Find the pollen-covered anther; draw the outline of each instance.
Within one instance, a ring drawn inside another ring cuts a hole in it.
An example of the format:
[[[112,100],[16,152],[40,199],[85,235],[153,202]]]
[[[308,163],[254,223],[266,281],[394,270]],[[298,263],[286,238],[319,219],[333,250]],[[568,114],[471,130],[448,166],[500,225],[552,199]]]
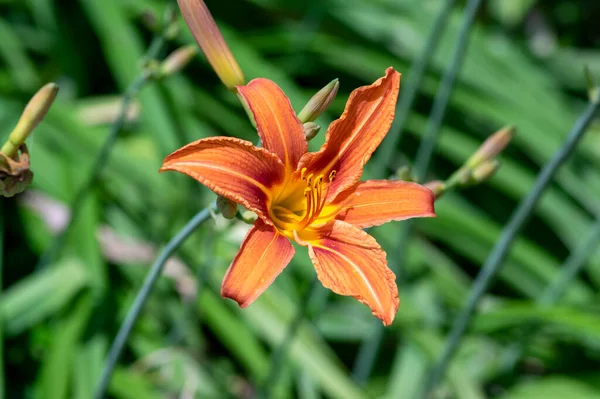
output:
[[[330,183],[331,182],[332,182],[336,175],[336,170],[332,170],[329,174],[328,178]]]

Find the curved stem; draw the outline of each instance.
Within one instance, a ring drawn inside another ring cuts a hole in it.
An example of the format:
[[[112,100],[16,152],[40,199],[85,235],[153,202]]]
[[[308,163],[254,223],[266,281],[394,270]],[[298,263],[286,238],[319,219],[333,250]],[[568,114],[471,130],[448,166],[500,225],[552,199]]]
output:
[[[422,182],[426,175],[439,134],[447,106],[459,72],[469,40],[469,35],[476,13],[482,1],[478,0],[470,0],[466,7],[450,66],[445,72],[434,101],[423,138],[417,151],[414,170],[415,176],[418,182]],[[383,326],[379,322],[374,327],[374,331],[360,347],[353,374],[354,380],[360,383],[364,383],[371,373],[383,338]],[[397,279],[401,280],[401,269],[408,244],[415,223],[412,219],[403,223],[398,240],[398,246],[396,250],[396,261],[392,268],[397,275]],[[451,9],[443,9],[439,19],[448,17],[444,13],[449,13]],[[408,110],[404,110],[400,117],[405,119]],[[434,30],[433,34],[441,34]],[[446,3],[446,7],[451,7]]]
[[[145,84],[151,80],[152,75],[147,71],[142,71],[140,75],[133,81],[125,91],[121,100],[118,116],[113,123],[108,136],[102,145],[95,159],[91,170],[86,180],[77,192],[71,206],[71,216],[66,226],[56,237],[48,249],[42,255],[36,267],[38,268],[46,266],[56,258],[65,242],[68,233],[73,223],[77,218],[80,212],[85,199],[94,186],[102,170],[106,163],[122,129],[126,121],[127,112],[133,100]],[[144,57],[144,61],[156,58],[166,43],[166,36],[163,34],[154,39]]]
[[[466,305],[460,313],[453,325],[441,357],[434,369],[426,386],[426,392],[430,393],[437,386],[444,374],[466,331],[482,296],[487,290],[500,269],[513,241],[523,225],[531,215],[537,203],[545,189],[552,180],[557,170],[573,151],[592,120],[600,103],[590,103],[571,130],[567,139],[561,148],[554,154],[552,158],[543,168],[536,180],[535,185],[513,214],[503,231],[501,236],[479,273],[472,288]]]
[[[195,229],[211,217],[210,209],[214,206],[214,202],[212,206],[204,209],[199,212],[169,241],[155,261],[148,274],[114,340],[108,355],[105,367],[104,367],[100,381],[95,391],[95,397],[99,399],[104,397],[113,371],[118,359],[129,336],[155,283],[160,275],[168,259],[175,251],[191,234]]]
[[[377,169],[385,172],[385,168],[390,166],[391,161],[395,153],[396,148],[402,137],[405,125],[422,81],[431,58],[435,52],[445,28],[451,11],[455,3],[455,0],[446,0],[436,18],[423,50],[412,64],[406,79],[402,84],[398,105],[395,113],[395,117],[389,133],[384,140],[383,144],[379,148],[379,154],[376,159],[376,165]]]

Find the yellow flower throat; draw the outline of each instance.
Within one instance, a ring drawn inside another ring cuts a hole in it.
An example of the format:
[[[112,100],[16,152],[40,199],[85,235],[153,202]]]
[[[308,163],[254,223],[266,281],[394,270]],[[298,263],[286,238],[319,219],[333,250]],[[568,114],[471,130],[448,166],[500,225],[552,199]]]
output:
[[[316,175],[312,173],[306,176],[306,168],[302,168],[299,179],[293,177],[283,184],[281,188],[274,197],[275,198],[270,207],[270,216],[276,228],[283,234],[291,238],[294,236],[293,231],[301,231],[312,224],[319,219],[329,219],[333,214],[325,215],[321,214],[326,205],[326,200],[330,185],[335,177],[336,171],[334,170],[330,172],[326,180],[324,174]]]

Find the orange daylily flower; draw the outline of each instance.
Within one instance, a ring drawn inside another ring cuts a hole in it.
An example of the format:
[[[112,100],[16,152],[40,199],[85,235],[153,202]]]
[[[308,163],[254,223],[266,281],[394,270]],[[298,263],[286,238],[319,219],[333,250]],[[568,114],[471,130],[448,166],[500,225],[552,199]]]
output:
[[[302,124],[295,115],[288,99],[278,86],[270,80],[259,78],[236,89],[253,114],[263,147],[259,148],[247,141],[229,137],[216,137],[201,139],[174,152],[165,159],[161,171],[175,170],[195,178],[218,194],[241,204],[258,215],[258,219],[249,231],[223,280],[221,294],[238,302],[241,307],[247,307],[267,288],[290,261],[295,251],[291,241],[307,247],[318,276],[324,286],[341,295],[352,296],[367,305],[385,325],[391,324],[399,306],[398,292],[394,274],[387,266],[386,255],[374,238],[361,229],[395,220],[434,216],[434,195],[429,189],[412,182],[379,180],[359,181],[364,166],[389,129],[393,119],[401,75],[390,67],[384,76],[371,85],[356,89],[351,95],[342,116],[329,127],[324,145],[318,152],[309,153]]]

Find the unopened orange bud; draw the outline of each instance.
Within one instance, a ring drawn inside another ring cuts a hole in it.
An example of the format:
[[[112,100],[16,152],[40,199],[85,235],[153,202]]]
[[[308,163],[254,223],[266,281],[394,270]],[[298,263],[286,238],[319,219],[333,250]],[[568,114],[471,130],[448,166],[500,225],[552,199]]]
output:
[[[474,168],[484,162],[492,160],[506,148],[513,136],[515,128],[511,126],[508,126],[501,129],[489,137],[484,142],[479,148],[471,157],[465,165],[470,168]]]
[[[339,87],[339,79],[334,79],[334,80],[317,92],[308,102],[298,115],[299,120],[304,123],[314,121],[330,106],[338,91]]]
[[[168,76],[174,74],[178,72],[186,66],[193,58],[197,53],[197,47],[194,45],[188,45],[180,48],[171,53],[163,62],[160,67],[160,76]]]
[[[204,53],[210,64],[226,87],[235,92],[236,86],[245,85],[244,76],[238,64],[227,45],[213,18],[203,0],[177,0],[182,14],[192,34]]]
[[[321,127],[313,122],[308,122],[303,124],[304,129],[304,133],[307,141],[309,141],[313,139],[318,133],[320,131]]]

